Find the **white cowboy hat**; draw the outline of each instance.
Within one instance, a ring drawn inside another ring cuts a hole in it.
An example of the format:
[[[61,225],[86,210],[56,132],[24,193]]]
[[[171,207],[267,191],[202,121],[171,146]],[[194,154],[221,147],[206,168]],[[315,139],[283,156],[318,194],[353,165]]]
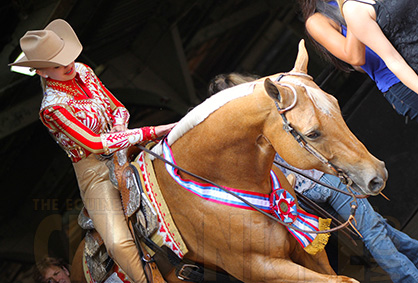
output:
[[[61,66],[67,66],[78,57],[82,50],[82,46],[71,26],[65,21],[61,19],[56,19],[42,30],[27,31],[25,35],[20,40],[20,46],[25,56],[13,63],[9,64],[9,66],[23,66],[35,68],[41,68]]]

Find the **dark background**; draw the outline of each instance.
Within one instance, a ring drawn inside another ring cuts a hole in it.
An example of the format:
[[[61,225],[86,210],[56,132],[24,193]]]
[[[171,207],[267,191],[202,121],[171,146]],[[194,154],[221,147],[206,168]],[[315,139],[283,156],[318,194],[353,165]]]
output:
[[[42,29],[54,18],[64,18],[72,25],[85,48],[78,60],[91,66],[105,84],[125,105],[131,111],[131,127],[162,124],[177,121],[192,107],[205,99],[209,80],[215,75],[232,71],[252,73],[262,76],[290,70],[293,66],[299,40],[306,37],[298,6],[294,0],[230,0],[222,1],[192,0],[129,0],[123,1],[59,0],[4,0],[0,5],[0,125],[1,180],[0,217],[0,282],[30,282],[31,268],[36,258],[47,252],[70,261],[83,234],[76,222],[81,203],[71,162],[50,137],[37,117],[42,96],[38,76],[32,77],[10,72],[8,64],[16,58],[20,51],[18,40],[27,30]],[[307,41],[308,51],[310,55],[309,72],[323,89],[337,97],[349,127],[377,158],[385,161],[389,172],[389,180],[384,193],[392,200],[388,201],[379,196],[370,198],[372,205],[397,228],[405,231],[413,237],[418,238],[416,214],[417,206],[418,125],[415,121],[405,124],[405,119],[394,111],[366,75],[358,73],[347,74],[336,70],[321,60]],[[385,282],[389,278],[372,262],[359,239],[357,248],[335,233],[328,248],[331,261],[340,274],[350,275],[364,282]]]

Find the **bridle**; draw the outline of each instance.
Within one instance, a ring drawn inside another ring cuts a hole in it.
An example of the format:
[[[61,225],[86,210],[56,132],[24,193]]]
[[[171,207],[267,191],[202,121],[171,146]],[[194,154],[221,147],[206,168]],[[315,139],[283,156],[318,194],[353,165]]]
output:
[[[294,98],[290,106],[281,109],[276,99],[274,102],[283,122],[283,129],[292,136],[301,147],[305,149],[322,163],[324,164],[334,172],[336,176],[338,176],[342,183],[346,185],[348,193],[333,187],[330,188],[344,194],[348,195],[352,197],[350,204],[351,209],[349,218],[346,222],[330,230],[337,230],[350,224],[357,233],[361,236],[361,235],[350,221],[355,221],[355,213],[358,206],[357,198],[364,198],[368,195],[355,195],[351,187],[353,183],[351,179],[346,173],[331,162],[320,152],[305,140],[303,136],[295,129],[292,126],[285,114],[292,109],[293,109],[297,102],[297,94],[296,90],[292,85],[285,83],[281,83],[280,80],[287,75],[304,77],[313,81],[313,78],[309,75],[304,73],[291,71],[291,72],[280,74],[275,81],[277,83],[284,87],[288,88],[293,92]],[[275,161],[275,163],[288,169],[290,168],[279,162]]]
[[[313,80],[311,76],[307,74],[298,72],[291,72],[285,73],[281,73],[275,81],[282,86],[287,87],[292,90],[294,95],[294,99],[290,106],[283,109],[282,110],[275,99],[274,101],[275,105],[283,121],[283,128],[287,133],[291,134],[301,147],[304,148],[334,172],[336,176],[340,178],[341,182],[347,186],[348,193],[339,189],[331,187],[332,189],[344,194],[351,196],[355,199],[362,198],[366,198],[370,196],[363,194],[354,195],[351,187],[353,183],[352,179],[347,175],[344,171],[333,164],[322,154],[306,141],[300,133],[292,127],[285,115],[286,112],[290,110],[296,105],[297,99],[297,93],[295,89],[292,85],[285,83],[280,83],[280,81],[283,77],[287,75],[296,76],[301,76]],[[301,173],[290,168],[284,164],[275,161],[275,163],[299,174]],[[388,199],[384,194],[380,192],[383,197],[388,200]]]
[[[297,99],[297,93],[295,89],[292,85],[285,83],[280,83],[280,81],[285,75],[300,76],[305,77],[311,80],[314,80],[311,76],[304,73],[296,72],[291,72],[285,73],[279,75],[275,81],[282,86],[287,87],[292,90],[294,95],[294,99],[291,105],[283,109],[282,110],[275,99],[274,103],[283,121],[283,128],[287,133],[291,134],[300,146],[305,149],[334,172],[336,176],[340,178],[341,182],[349,187],[354,183],[349,176],[342,170],[332,163],[322,154],[306,141],[302,135],[296,130],[292,127],[290,123],[286,117],[285,113],[290,110],[296,105]]]

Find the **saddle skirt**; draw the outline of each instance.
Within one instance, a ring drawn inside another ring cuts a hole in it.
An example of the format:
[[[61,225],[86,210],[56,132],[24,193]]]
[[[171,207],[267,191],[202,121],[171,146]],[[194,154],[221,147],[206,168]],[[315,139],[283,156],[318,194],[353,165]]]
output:
[[[159,186],[154,170],[150,155],[145,152],[141,152],[131,164],[138,170],[143,188],[151,204],[152,204],[158,215],[159,226],[155,233],[150,237],[153,242],[160,246],[164,245],[171,249],[178,257],[182,259],[187,254],[188,250],[174,221],[171,216],[170,212]],[[147,251],[153,256],[154,252],[146,246]]]

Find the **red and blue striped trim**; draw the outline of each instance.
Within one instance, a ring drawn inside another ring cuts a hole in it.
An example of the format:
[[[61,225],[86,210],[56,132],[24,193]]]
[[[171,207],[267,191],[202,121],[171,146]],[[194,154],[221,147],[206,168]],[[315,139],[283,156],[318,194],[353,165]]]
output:
[[[210,184],[206,184],[184,179],[178,174],[178,169],[174,168],[170,164],[166,163],[166,168],[171,177],[181,186],[185,189],[198,196],[209,201],[243,209],[254,210],[252,207],[234,196],[217,187]],[[246,200],[253,205],[260,209],[277,217],[272,208],[271,199],[271,195],[225,187],[224,188],[238,195]],[[314,231],[319,231],[318,226],[318,217],[301,210],[297,208],[297,217],[293,223],[289,223],[290,225],[303,230]],[[315,238],[317,234],[308,233],[297,231],[291,228],[287,227],[289,231],[304,248],[310,244]],[[173,164],[176,164],[171,149],[167,143],[163,141],[162,146],[164,157]],[[274,172],[272,170],[270,174],[272,182],[272,191],[282,189],[280,182]]]

